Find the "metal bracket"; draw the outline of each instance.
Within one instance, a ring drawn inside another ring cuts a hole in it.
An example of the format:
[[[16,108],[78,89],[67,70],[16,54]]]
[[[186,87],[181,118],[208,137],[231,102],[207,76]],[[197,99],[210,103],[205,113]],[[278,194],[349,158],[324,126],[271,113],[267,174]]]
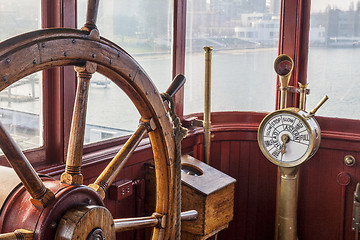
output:
[[[286,89],[288,90],[288,92],[295,93],[299,93],[304,90],[301,89],[301,88],[293,86],[288,86]],[[307,96],[308,95],[310,94],[310,89],[306,89],[305,91]],[[281,87],[279,85],[278,90],[281,91]]]
[[[355,233],[356,239],[358,239],[359,228],[360,222],[360,183],[358,183],[356,187],[356,189],[354,193],[353,210],[352,226],[352,230],[356,232]]]
[[[203,127],[203,121],[198,119],[197,117],[188,117],[190,118],[183,119],[182,124],[185,127],[189,129],[191,129],[197,127]]]

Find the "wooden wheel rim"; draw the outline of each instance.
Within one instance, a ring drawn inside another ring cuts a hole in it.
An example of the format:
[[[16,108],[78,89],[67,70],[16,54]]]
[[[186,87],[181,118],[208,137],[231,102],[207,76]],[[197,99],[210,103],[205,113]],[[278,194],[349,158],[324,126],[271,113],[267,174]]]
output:
[[[152,146],[154,158],[157,183],[157,190],[156,212],[165,215],[165,229],[154,228],[153,239],[171,239],[175,232],[175,192],[172,188],[175,184],[174,172],[175,146],[173,138],[171,137],[172,127],[157,89],[140,65],[128,54],[114,43],[102,38],[97,40],[90,37],[89,32],[71,29],[46,29],[20,35],[0,43],[0,91],[22,78],[35,72],[58,66],[79,65],[87,61],[98,64],[97,71],[107,77],[120,87],[128,96],[134,104],[142,117],[146,119],[153,118],[157,129],[148,133]]]

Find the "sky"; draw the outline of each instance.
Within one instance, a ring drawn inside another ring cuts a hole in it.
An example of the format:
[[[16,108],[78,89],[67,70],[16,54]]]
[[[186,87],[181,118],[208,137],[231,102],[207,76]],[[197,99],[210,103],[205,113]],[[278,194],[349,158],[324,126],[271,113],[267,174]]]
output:
[[[336,7],[342,10],[348,10],[351,2],[354,2],[354,6],[356,7],[356,4],[358,0],[312,0],[311,3],[311,8],[312,12],[316,12],[323,11],[325,10],[326,6],[331,5],[329,6]]]

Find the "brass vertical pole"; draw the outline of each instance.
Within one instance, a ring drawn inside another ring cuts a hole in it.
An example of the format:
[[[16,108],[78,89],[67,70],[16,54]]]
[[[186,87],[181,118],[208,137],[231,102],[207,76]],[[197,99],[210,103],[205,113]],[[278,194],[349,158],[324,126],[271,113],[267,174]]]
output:
[[[298,188],[298,166],[294,167],[283,167],[279,166],[278,170],[277,185],[276,208],[275,233],[275,240],[297,240],[297,210]],[[279,77],[280,81],[281,98],[280,105],[280,109],[286,108],[287,104],[287,98],[288,86],[294,64],[292,58],[287,55],[279,55],[274,62],[274,68]]]
[[[276,200],[279,201],[278,218],[277,227],[276,225],[278,237],[275,239],[280,240],[297,240],[297,213],[298,191],[298,173],[299,167],[297,166],[295,167],[289,167],[287,168],[283,167],[279,167],[280,175],[280,191],[280,198]]]
[[[210,132],[211,126],[211,67],[212,53],[213,47],[204,47],[205,55],[205,70],[204,101],[204,119],[203,123],[204,133],[204,159],[205,163],[209,164],[210,162],[210,156],[211,134],[211,130]]]
[[[304,84],[304,85],[299,82],[300,91],[299,106],[300,109],[305,111],[306,101],[306,92],[308,84]]]

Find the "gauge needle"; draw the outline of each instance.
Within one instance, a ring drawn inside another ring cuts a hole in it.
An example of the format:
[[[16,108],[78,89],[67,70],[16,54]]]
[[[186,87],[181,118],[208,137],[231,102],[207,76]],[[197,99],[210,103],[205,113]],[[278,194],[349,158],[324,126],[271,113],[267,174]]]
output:
[[[283,144],[281,146],[281,151],[280,149],[281,155],[281,159],[283,156],[283,155],[286,151],[286,143],[288,143],[290,139],[288,135],[286,134],[285,134],[281,136],[281,140]]]

